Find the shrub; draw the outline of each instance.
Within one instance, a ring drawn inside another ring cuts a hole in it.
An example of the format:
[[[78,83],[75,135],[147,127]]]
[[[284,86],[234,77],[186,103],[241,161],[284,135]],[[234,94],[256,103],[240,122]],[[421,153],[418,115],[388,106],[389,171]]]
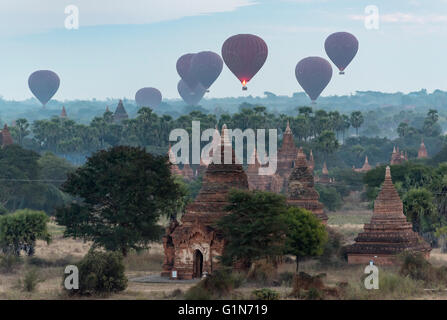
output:
[[[253,296],[255,300],[279,300],[280,295],[279,294],[279,293],[271,289],[267,288],[265,288],[261,289],[252,291],[252,296]]]
[[[264,285],[270,285],[277,276],[277,270],[273,264],[263,260],[253,263],[247,275],[247,281],[253,282]]]
[[[306,292],[306,293],[304,297],[308,300],[322,300],[324,297],[324,292],[316,288],[312,287]]]
[[[21,251],[25,251],[28,255],[33,255],[35,243],[37,239],[45,240],[49,244],[51,237],[47,229],[47,224],[49,221],[49,217],[42,211],[37,211],[26,209],[22,210],[18,210],[12,214],[2,215],[0,217],[0,246],[3,252],[13,254],[20,256]]]
[[[240,286],[242,282],[241,274],[235,274],[231,272],[231,268],[226,268],[214,271],[213,274],[200,281],[198,284],[188,290],[185,295],[185,299],[190,300],[208,300],[214,298],[220,298],[224,296],[228,296],[232,290]]]
[[[410,252],[406,252],[400,255],[402,263],[399,274],[406,277],[410,277],[411,279],[424,281],[426,284],[445,283],[447,280],[447,268],[443,267],[437,268],[431,265],[425,258],[421,253]]]
[[[31,269],[26,273],[24,278],[18,280],[18,285],[22,290],[27,292],[31,292],[35,291],[36,288],[39,283],[44,281],[41,277],[37,269],[33,268],[34,269]]]
[[[124,273],[125,268],[124,267],[122,255],[116,252],[103,252],[92,250],[90,250],[82,260],[78,263],[79,275],[79,290],[73,290],[73,293],[77,293],[81,295],[102,294],[108,294],[125,290],[127,286],[127,279]]]
[[[295,275],[295,273],[287,271],[285,272],[280,273],[278,277],[279,279],[280,284],[286,285],[289,286],[292,284],[293,279]]]
[[[318,258],[320,265],[326,267],[326,266],[335,265],[342,260],[341,255],[343,254],[342,250],[342,246],[343,236],[335,230],[333,228],[327,227],[328,235],[328,240],[325,244],[323,254]]]
[[[11,254],[3,254],[5,255],[0,255],[0,271],[5,273],[9,273],[13,272],[15,268],[23,263],[23,260],[19,257],[15,255]]]

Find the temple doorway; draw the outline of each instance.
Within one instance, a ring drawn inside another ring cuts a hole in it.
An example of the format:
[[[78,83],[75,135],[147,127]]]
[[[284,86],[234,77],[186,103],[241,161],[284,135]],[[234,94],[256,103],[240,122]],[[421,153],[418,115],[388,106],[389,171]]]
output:
[[[200,278],[202,277],[203,263],[203,256],[200,250],[196,249],[194,253],[193,268],[193,277],[196,278]]]

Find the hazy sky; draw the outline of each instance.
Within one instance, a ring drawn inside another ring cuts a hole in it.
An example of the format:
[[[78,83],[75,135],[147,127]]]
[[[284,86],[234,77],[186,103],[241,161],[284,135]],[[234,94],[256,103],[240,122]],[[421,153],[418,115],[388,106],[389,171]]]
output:
[[[263,69],[248,83],[248,92],[242,92],[240,83],[225,66],[220,78],[212,85],[209,97],[260,95],[266,90],[285,96],[301,90],[295,78],[294,71],[297,61],[308,56],[321,56],[327,58],[324,49],[324,40],[332,32],[347,31],[356,35],[360,43],[359,52],[344,76],[339,76],[334,68],[334,76],[322,95],[349,94],[359,90],[378,90],[387,92],[443,89],[447,91],[447,0],[247,0],[0,0],[0,95],[7,99],[22,100],[32,96],[27,86],[28,76],[37,69],[49,69],[58,73],[61,79],[61,86],[54,99],[132,98],[139,88],[147,86],[158,87],[165,98],[178,98],[177,83],[179,79],[175,67],[177,58],[185,53],[211,50],[220,54],[222,44],[229,36],[239,33],[251,33],[261,36],[269,46],[269,55]],[[381,23],[378,30],[368,30],[364,24],[365,8],[368,4],[378,6]],[[65,7],[71,4],[78,6],[80,27],[77,31],[64,29]]]

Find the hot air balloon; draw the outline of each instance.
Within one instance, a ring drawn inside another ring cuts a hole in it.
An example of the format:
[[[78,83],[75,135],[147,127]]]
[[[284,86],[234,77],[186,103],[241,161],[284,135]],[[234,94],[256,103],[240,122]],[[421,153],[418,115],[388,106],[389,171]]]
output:
[[[195,54],[191,53],[190,53],[183,55],[177,60],[176,67],[178,73],[182,80],[184,80],[187,85],[191,88],[195,88],[199,83],[197,79],[191,72],[191,61]]]
[[[192,105],[193,106],[198,104],[199,102],[203,97],[206,91],[206,88],[199,84],[193,89],[192,89],[188,86],[184,80],[180,80],[178,83],[177,88],[179,93],[182,98],[188,105]]]
[[[328,36],[325,42],[325,49],[328,56],[331,60],[339,69],[339,74],[344,74],[345,69],[353,59],[358,51],[358,47],[359,43],[355,36],[347,32],[337,32]]]
[[[242,90],[247,90],[246,85],[261,68],[264,64],[268,55],[268,48],[263,39],[255,35],[247,34],[238,34],[227,39],[222,46],[222,56],[225,63],[232,72],[241,82],[243,86]]]
[[[192,57],[191,61],[190,72],[193,77],[197,79],[202,86],[207,89],[213,84],[220,74],[223,68],[223,62],[220,56],[214,52],[208,51],[204,51],[196,54]]]
[[[136,104],[140,107],[146,106],[145,107],[157,108],[160,104],[162,100],[162,96],[160,91],[158,89],[150,87],[146,87],[138,90],[135,95],[135,98]]]
[[[29,87],[31,91],[37,99],[41,102],[44,107],[50,99],[54,96],[58,89],[60,84],[60,80],[58,76],[55,72],[48,70],[40,70],[34,72],[29,76],[28,83]]]
[[[308,57],[299,61],[295,69],[295,74],[298,81],[301,86],[311,99],[314,104],[315,101],[330,81],[332,76],[332,68],[330,64],[326,59],[319,57]]]

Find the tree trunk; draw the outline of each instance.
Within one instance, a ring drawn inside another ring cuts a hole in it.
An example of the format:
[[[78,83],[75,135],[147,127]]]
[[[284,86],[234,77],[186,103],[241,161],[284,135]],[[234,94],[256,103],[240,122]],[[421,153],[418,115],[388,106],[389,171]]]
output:
[[[121,250],[123,257],[126,257],[128,252],[127,248],[126,247],[122,247],[124,248],[121,248]]]
[[[299,258],[300,257],[296,256],[296,274],[298,274],[299,268]]]

